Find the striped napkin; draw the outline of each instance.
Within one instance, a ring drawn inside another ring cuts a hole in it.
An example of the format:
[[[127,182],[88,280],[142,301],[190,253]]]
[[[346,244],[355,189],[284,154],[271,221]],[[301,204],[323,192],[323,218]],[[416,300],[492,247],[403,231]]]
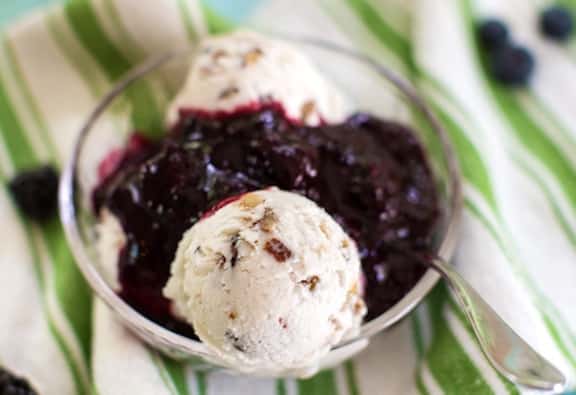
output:
[[[307,33],[363,50],[411,79],[428,99],[445,126],[456,149],[465,175],[465,205],[460,244],[454,262],[459,270],[524,338],[576,382],[576,107],[576,40],[561,46],[542,39],[536,28],[538,11],[549,3],[543,0],[340,0],[264,0],[235,2],[243,17],[233,22],[267,30]],[[118,324],[104,305],[93,299],[75,265],[57,220],[38,227],[20,215],[3,186],[0,191],[0,365],[28,378],[41,395],[96,394],[104,395],[227,394],[377,395],[384,394],[527,394],[498,375],[483,358],[462,315],[443,285],[438,287],[413,314],[391,330],[374,338],[368,348],[352,361],[306,380],[253,379],[216,373],[198,373],[145,347]],[[225,10],[229,21],[232,2],[212,1],[210,9],[195,0],[75,0],[31,16],[6,28],[0,39],[0,186],[20,169],[49,161],[61,167],[69,154],[80,124],[102,96],[118,78],[149,55],[191,43],[204,34],[226,30],[230,25],[218,10]],[[515,39],[533,49],[539,67],[529,90],[510,90],[492,81],[482,68],[472,29],[478,19],[492,15],[508,21]],[[147,97],[128,98],[134,107],[145,111]],[[576,13],[576,0],[562,1]]]

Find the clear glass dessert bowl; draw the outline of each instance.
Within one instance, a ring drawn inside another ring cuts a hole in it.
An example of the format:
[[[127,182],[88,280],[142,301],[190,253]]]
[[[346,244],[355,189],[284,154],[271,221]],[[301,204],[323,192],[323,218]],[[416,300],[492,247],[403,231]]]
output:
[[[142,340],[151,346],[175,358],[193,361],[199,369],[229,367],[203,343],[173,332],[150,320],[134,309],[115,292],[117,285],[96,245],[98,219],[93,210],[92,192],[98,181],[98,167],[102,160],[112,151],[124,145],[134,130],[145,131],[159,137],[164,129],[165,108],[184,82],[192,50],[165,54],[149,60],[133,70],[106,95],[89,117],[81,131],[63,175],[60,187],[60,213],[69,243],[78,265],[95,294],[107,304],[122,322]],[[321,40],[290,37],[289,41],[309,57],[318,69],[346,95],[355,111],[363,111],[408,125],[416,134],[425,150],[437,187],[440,215],[433,237],[433,253],[445,260],[449,260],[455,246],[461,203],[460,177],[457,162],[444,130],[426,103],[410,85],[384,66],[364,55]],[[303,371],[286,372],[285,375],[308,375],[317,370],[332,366],[360,351],[367,343],[370,337],[390,327],[406,316],[423,300],[440,278],[434,269],[428,269],[412,289],[392,307],[379,316],[362,324],[359,335],[337,345],[320,362],[319,366]]]

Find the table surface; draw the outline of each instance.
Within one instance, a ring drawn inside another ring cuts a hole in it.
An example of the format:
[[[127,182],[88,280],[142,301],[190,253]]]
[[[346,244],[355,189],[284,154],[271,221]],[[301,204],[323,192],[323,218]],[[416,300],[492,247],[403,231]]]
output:
[[[64,0],[0,0],[0,26],[4,25],[11,20],[18,17],[35,8],[59,2]],[[227,17],[231,20],[241,20],[243,16],[247,15],[260,0],[237,0],[233,1],[227,0],[205,0],[219,15]]]
[[[0,26],[6,24],[10,20],[23,14],[28,11],[37,7],[47,5],[55,2],[58,0],[16,0],[18,1],[10,0],[0,0]]]

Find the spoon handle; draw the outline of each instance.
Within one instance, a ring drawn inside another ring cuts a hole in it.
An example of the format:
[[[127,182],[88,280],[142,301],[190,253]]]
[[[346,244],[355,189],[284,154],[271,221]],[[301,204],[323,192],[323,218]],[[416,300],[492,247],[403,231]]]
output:
[[[477,339],[484,354],[496,370],[515,383],[531,389],[550,391],[557,393],[562,392],[566,384],[566,378],[558,369],[540,355],[515,332],[483,299],[466,280],[461,277],[451,266],[440,258],[434,258],[428,262],[447,281],[464,313],[472,327]]]

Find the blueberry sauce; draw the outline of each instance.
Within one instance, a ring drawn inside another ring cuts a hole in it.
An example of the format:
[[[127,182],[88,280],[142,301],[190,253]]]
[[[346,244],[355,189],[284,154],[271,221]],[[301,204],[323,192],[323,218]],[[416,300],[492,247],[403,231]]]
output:
[[[354,114],[341,124],[306,127],[289,120],[278,105],[268,104],[259,107],[247,107],[231,113],[181,112],[179,122],[162,141],[146,141],[137,134],[121,153],[113,153],[102,166],[102,181],[94,192],[95,211],[105,207],[117,216],[127,236],[127,244],[119,253],[119,276],[122,298],[147,317],[172,330],[194,338],[194,329],[172,316],[169,301],[161,295],[169,276],[170,266],[183,233],[220,202],[243,193],[272,186],[302,194],[324,207],[358,244],[366,283],[364,295],[368,309],[367,320],[378,316],[399,301],[420,279],[427,268],[414,260],[414,252],[430,252],[431,236],[439,214],[435,185],[424,154],[418,140],[406,126],[362,113]]]

